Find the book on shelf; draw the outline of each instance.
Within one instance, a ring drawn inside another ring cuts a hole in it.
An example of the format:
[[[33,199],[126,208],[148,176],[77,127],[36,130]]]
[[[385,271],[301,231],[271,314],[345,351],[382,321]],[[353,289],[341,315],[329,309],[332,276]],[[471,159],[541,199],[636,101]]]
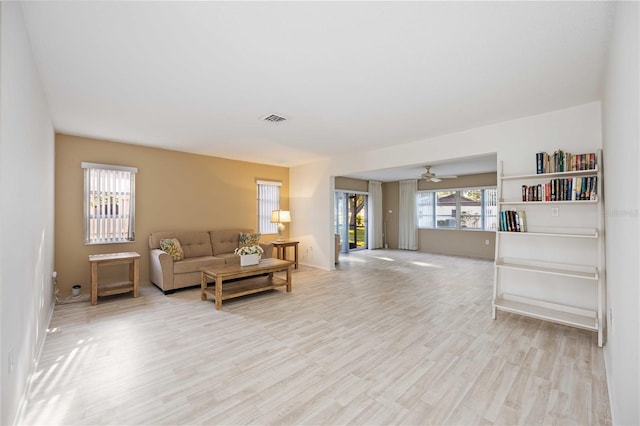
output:
[[[543,201],[547,202],[564,201],[597,200],[597,176],[583,176],[581,177],[555,178],[543,184],[529,185],[522,185],[522,202],[532,202]]]
[[[536,174],[557,173],[562,172],[577,171],[596,170],[597,164],[596,153],[573,154],[559,149],[552,154],[545,152],[540,152],[536,153]]]
[[[516,214],[519,218],[520,223],[521,227],[520,232],[527,232],[526,217],[525,211],[521,210],[523,211],[517,211]]]
[[[499,221],[499,231],[510,232],[527,232],[526,220],[526,216],[524,211],[504,210],[500,212]]]
[[[548,182],[544,184],[545,191],[544,192],[544,201],[550,201],[551,197],[551,186],[550,182]]]

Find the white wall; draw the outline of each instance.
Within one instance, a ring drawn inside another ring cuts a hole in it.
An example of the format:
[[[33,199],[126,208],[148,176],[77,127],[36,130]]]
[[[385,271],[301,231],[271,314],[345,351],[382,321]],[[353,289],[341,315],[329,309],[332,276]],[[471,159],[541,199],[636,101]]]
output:
[[[640,333],[640,290],[639,250],[640,232],[639,219],[640,177],[638,170],[640,162],[639,99],[640,95],[639,44],[639,2],[618,2],[616,6],[609,60],[607,65],[603,101],[603,126],[605,158],[605,201],[607,284],[607,303],[612,312],[613,320],[609,326],[605,357],[613,423],[621,425],[640,425],[640,353],[639,349]]]
[[[332,269],[331,257],[333,240],[333,190],[330,186],[332,177],[370,170],[374,170],[407,165],[424,164],[436,161],[498,153],[498,160],[505,160],[505,173],[535,172],[535,153],[541,150],[554,151],[561,147],[574,153],[589,152],[601,147],[600,102],[594,102],[584,105],[482,127],[401,145],[359,153],[358,161],[343,157],[292,168],[291,172],[290,209],[296,218],[304,218],[291,226],[291,236],[301,240],[301,263],[327,269]]]
[[[54,131],[23,22],[21,5],[17,2],[0,2],[0,198],[0,234],[2,238],[0,257],[0,393],[0,425],[13,424],[24,399],[28,383],[43,343],[53,308],[53,292],[51,276],[53,268],[54,190]],[[12,351],[13,367],[10,373],[9,361]]]
[[[334,190],[335,182],[329,170],[330,162],[326,161],[319,161],[314,163],[290,169],[290,196],[289,201],[292,219],[289,229],[291,238],[300,241],[299,250],[299,262],[307,265],[325,269],[334,269],[334,264],[330,261],[334,254],[334,235],[333,218],[330,214],[333,210]]]

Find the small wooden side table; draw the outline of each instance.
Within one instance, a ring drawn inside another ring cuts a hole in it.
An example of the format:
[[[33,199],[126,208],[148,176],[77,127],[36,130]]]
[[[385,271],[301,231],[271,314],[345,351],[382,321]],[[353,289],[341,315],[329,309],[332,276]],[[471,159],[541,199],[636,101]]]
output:
[[[139,263],[140,255],[135,252],[124,252],[122,253],[116,253],[89,255],[89,259],[91,276],[91,305],[96,305],[98,296],[104,296],[124,293],[133,291],[133,298],[138,297],[139,293]],[[106,285],[102,287],[98,287],[98,266],[116,265],[117,264],[129,264],[129,280]]]
[[[286,251],[286,247],[294,247],[294,265],[295,269],[298,269],[298,247],[299,241],[288,241],[272,241],[270,242],[276,250],[276,254],[277,258],[283,260],[287,260]]]

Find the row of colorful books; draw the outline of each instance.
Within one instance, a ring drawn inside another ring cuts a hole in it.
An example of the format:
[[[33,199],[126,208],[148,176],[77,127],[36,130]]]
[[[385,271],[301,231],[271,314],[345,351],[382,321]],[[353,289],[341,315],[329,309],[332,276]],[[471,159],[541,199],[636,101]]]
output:
[[[522,201],[526,202],[543,201],[570,201],[597,200],[597,176],[584,177],[566,178],[553,179],[546,183],[535,185],[522,185]]]
[[[597,168],[597,159],[595,153],[577,154],[572,154],[559,149],[551,155],[545,152],[536,153],[536,173],[538,174],[564,172],[572,171],[593,170]]]
[[[499,230],[507,232],[527,232],[526,215],[524,211],[506,210],[500,212]]]

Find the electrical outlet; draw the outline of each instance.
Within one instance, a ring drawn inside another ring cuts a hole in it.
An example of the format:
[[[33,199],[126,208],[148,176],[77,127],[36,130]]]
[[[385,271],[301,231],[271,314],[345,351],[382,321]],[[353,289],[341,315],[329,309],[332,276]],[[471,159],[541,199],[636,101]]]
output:
[[[489,245],[490,243],[491,242],[487,239],[486,241],[485,239],[485,245]]]
[[[554,217],[558,217],[559,215],[559,208],[557,207],[552,207],[551,210],[551,216]]]
[[[14,350],[12,347],[9,351],[8,356],[8,372],[11,373],[13,372],[14,366]]]

